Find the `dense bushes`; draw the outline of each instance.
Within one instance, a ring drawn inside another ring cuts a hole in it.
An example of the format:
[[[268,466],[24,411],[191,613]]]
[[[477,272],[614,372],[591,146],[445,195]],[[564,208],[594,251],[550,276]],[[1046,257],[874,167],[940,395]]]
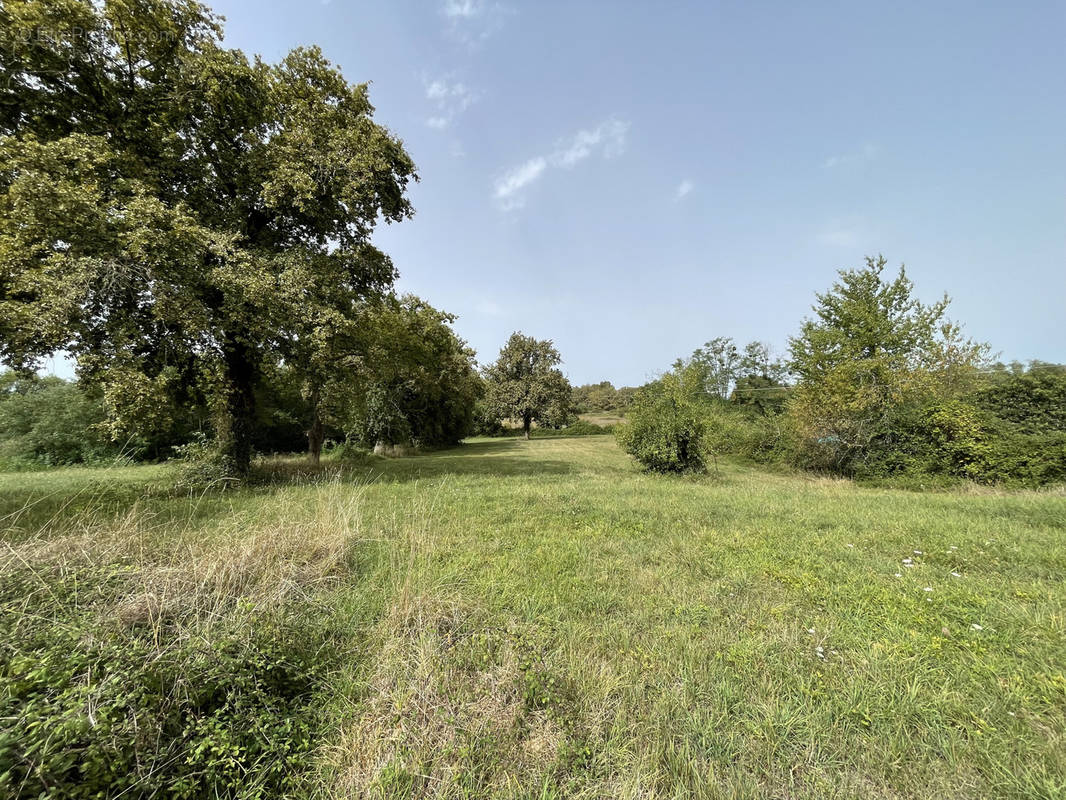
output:
[[[663,375],[660,379],[641,388],[628,408],[626,423],[617,428],[616,436],[623,449],[638,460],[646,469],[658,472],[696,472],[705,470],[709,453],[707,439],[709,403],[704,394],[699,376],[691,369],[677,369]]]
[[[301,784],[310,775],[316,709],[310,699],[337,651],[322,611],[303,602],[259,613],[250,606],[191,636],[149,609],[140,618],[132,606],[106,618],[92,609],[126,580],[120,572],[100,571],[42,577],[27,570],[20,576],[7,574],[2,594],[5,607],[25,606],[31,599],[44,606],[36,611],[57,620],[55,624],[29,624],[36,614],[6,614],[0,624],[0,718],[6,720],[0,738],[0,796],[66,799],[111,797],[228,798],[268,798],[300,795]],[[48,593],[41,592],[41,580],[48,580]]]

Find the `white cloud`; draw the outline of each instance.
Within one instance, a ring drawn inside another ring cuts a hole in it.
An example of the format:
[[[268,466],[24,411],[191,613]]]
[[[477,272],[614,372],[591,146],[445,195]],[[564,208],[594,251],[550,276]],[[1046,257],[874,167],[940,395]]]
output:
[[[878,146],[871,144],[866,144],[859,151],[831,156],[824,160],[822,164],[822,168],[830,168],[852,164],[867,162],[876,157],[881,150]]]
[[[695,187],[695,185],[692,180],[685,178],[687,179],[682,180],[676,190],[676,199],[679,200],[691,193]]]
[[[526,186],[540,178],[548,165],[548,161],[543,157],[535,157],[508,172],[496,182],[494,196],[507,208],[519,208],[523,203],[522,198],[515,196]]]
[[[625,137],[630,124],[617,119],[611,119],[601,123],[596,129],[580,131],[567,142],[561,143],[552,155],[553,164],[566,168],[572,167],[592,154],[597,148],[601,149],[605,157],[614,157],[624,151]]]
[[[474,47],[488,38],[502,26],[504,17],[510,12],[508,8],[498,3],[485,0],[445,0],[441,6],[441,13],[448,22],[447,32],[459,41],[469,47]]]
[[[504,208],[511,209],[521,207],[525,202],[519,194],[524,188],[540,178],[550,168],[571,169],[584,160],[597,153],[604,158],[613,158],[624,152],[629,123],[612,117],[592,129],[579,131],[573,136],[559,142],[550,154],[536,156],[504,174],[502,178],[496,181],[494,195]]]
[[[472,18],[484,12],[484,4],[478,0],[446,0],[443,7],[442,12],[446,17],[453,18]]]
[[[446,77],[426,82],[425,97],[437,108],[437,113],[427,119],[426,124],[434,129],[442,129],[448,127],[458,116],[469,108],[477,99],[476,93],[460,81],[453,82]]]

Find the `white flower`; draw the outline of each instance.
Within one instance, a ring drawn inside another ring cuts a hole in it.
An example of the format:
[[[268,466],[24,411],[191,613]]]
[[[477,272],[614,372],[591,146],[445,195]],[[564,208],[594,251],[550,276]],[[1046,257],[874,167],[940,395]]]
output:
[[[917,550],[915,550],[912,552],[916,555],[923,555],[923,551]]]
[[[897,572],[896,574],[895,572],[895,577],[900,578],[902,577],[902,573]]]
[[[960,573],[952,571],[951,574],[954,577],[958,578],[962,577]]]
[[[908,557],[908,558],[901,559],[903,564],[908,564],[908,565],[912,563],[912,559]]]
[[[845,545],[849,548],[854,548],[854,544],[849,543]]]
[[[931,592],[933,591],[932,587],[925,587],[924,590],[926,592]]]
[[[813,628],[809,628],[811,629],[807,629],[808,634],[814,635],[815,633],[815,629]]]
[[[983,630],[982,626],[974,622],[971,626],[972,630],[979,631]]]

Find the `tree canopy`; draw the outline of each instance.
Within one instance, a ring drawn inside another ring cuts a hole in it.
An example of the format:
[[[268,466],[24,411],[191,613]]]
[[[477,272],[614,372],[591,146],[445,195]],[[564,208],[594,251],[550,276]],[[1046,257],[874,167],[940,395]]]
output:
[[[485,370],[486,402],[497,417],[520,421],[524,434],[528,440],[532,422],[550,422],[567,416],[571,400],[571,386],[557,366],[561,363],[561,357],[551,340],[538,340],[515,331],[501,350],[498,359]]]
[[[873,440],[883,434],[892,414],[905,404],[953,394],[975,375],[975,369],[986,357],[987,347],[964,337],[960,327],[946,318],[949,297],[927,306],[914,296],[913,285],[902,266],[894,280],[884,278],[885,258],[868,257],[864,268],[842,271],[830,291],[816,296],[815,317],[804,321],[798,336],[790,339],[791,357],[790,367],[799,380],[790,402],[792,412],[807,441],[816,445],[830,466],[863,456]]]
[[[239,473],[248,470],[256,382],[263,368],[316,330],[342,328],[354,319],[360,300],[390,288],[396,274],[391,261],[369,243],[378,220],[400,221],[413,213],[405,192],[417,172],[401,141],[375,122],[365,84],[350,84],[316,47],[296,49],[275,65],[222,46],[219,19],[192,0],[145,0],[139,3],[28,0],[4,4],[3,78],[7,89],[0,107],[0,360],[26,371],[57,349],[76,356],[81,377],[102,386],[112,416],[142,419],[174,397],[199,391],[210,400],[226,455]]]

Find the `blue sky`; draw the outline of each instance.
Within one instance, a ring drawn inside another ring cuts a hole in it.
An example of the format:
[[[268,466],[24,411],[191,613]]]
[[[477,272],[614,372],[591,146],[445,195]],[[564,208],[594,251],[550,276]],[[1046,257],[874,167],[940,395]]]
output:
[[[413,191],[415,219],[380,229],[375,242],[392,255],[402,275],[400,286],[459,316],[455,329],[489,362],[513,329],[556,341],[572,381],[639,384],[713,336],[766,340],[780,352],[836,269],[861,264],[863,255],[883,253],[894,266],[904,261],[923,298],[952,294],[952,315],[1006,358],[1066,359],[1066,3],[584,2],[449,0],[308,3],[295,0],[216,0],[230,44],[274,61],[296,45],[318,43],[351,81],[369,81],[377,119],[402,137],[423,178]]]

